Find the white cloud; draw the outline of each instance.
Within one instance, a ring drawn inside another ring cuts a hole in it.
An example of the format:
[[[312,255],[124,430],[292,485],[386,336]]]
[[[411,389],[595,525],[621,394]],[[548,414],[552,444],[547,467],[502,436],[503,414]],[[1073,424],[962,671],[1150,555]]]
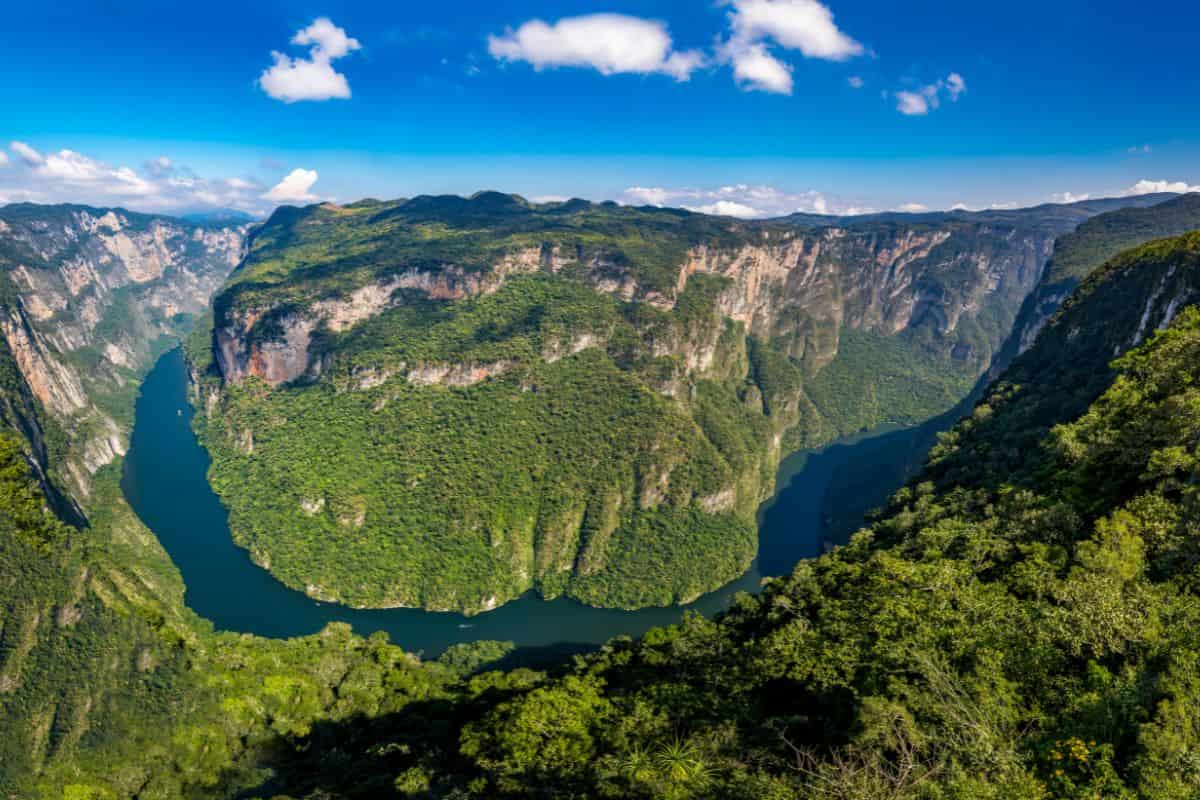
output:
[[[927,206],[919,203],[906,203],[899,206],[896,210],[907,213],[922,213],[929,210]]]
[[[1121,193],[1122,196],[1132,196],[1157,193],[1181,193],[1200,192],[1200,185],[1190,185],[1184,181],[1151,180],[1143,179]]]
[[[763,211],[735,201],[721,200],[714,203],[696,207],[684,207],[690,210],[700,213],[721,216],[728,216],[745,219],[768,217]]]
[[[966,86],[965,81],[959,73],[951,72],[945,80],[945,87],[952,101],[956,101],[960,95],[966,92]]]
[[[735,79],[746,90],[756,90],[790,95],[793,89],[792,68],[770,54],[763,44],[753,44],[731,55]]]
[[[622,73],[670,75],[679,81],[685,81],[707,61],[699,50],[676,51],[671,37],[664,23],[620,14],[595,14],[561,19],[553,24],[534,19],[500,36],[489,36],[488,52],[499,61],[526,61],[538,70],[559,67],[590,67],[605,75]]]
[[[278,203],[314,203],[318,198],[309,191],[319,178],[318,171],[298,168],[293,170],[277,184],[264,194],[261,198]]]
[[[43,157],[38,151],[26,143],[18,141],[11,141],[10,147],[27,165],[34,166],[42,163]]]
[[[864,53],[864,47],[836,27],[831,10],[816,0],[727,0],[733,6],[729,16],[731,35],[718,49],[721,60],[732,65],[735,79],[743,89],[791,95],[793,88],[792,67],[773,54],[769,48],[771,43],[788,50],[798,50],[804,57],[841,61]]]
[[[930,104],[928,96],[924,93],[905,91],[900,91],[895,94],[897,101],[897,110],[906,115],[924,115],[928,113],[930,109]]]
[[[299,46],[313,45],[312,56],[330,60],[340,58],[361,48],[361,44],[355,39],[347,35],[345,30],[337,26],[327,17],[320,17],[308,27],[298,32],[290,42]]]
[[[162,156],[147,160],[139,171],[127,166],[115,165],[70,149],[42,153],[25,143],[13,143],[10,147],[18,157],[0,175],[0,198],[42,203],[70,202],[102,206],[117,205],[150,212],[168,213],[206,208],[233,208],[256,214],[268,209],[259,197],[265,188],[260,182],[243,178],[206,179]]]
[[[287,103],[351,98],[351,91],[346,77],[333,68],[331,62],[361,48],[361,44],[325,16],[298,32],[291,40],[292,45],[311,46],[308,58],[292,58],[278,51],[271,53],[275,63],[263,72],[258,83],[269,96]]]
[[[631,187],[623,193],[621,199],[628,204],[684,208],[701,213],[731,216],[742,218],[767,218],[784,216],[794,213],[845,215],[873,213],[874,209],[866,208],[829,199],[825,194],[817,191],[788,192],[771,186],[742,184],[736,184],[709,189],[648,187]]]
[[[570,199],[568,196],[562,195],[537,195],[530,198],[533,202],[538,204],[557,203],[565,202]]]
[[[0,168],[6,167],[9,163],[9,157],[4,150],[0,149]]]
[[[967,91],[966,82],[958,72],[951,72],[945,79],[941,79],[934,83],[922,86],[915,90],[902,90],[894,93],[897,110],[902,114],[910,116],[921,116],[939,108],[943,96],[947,97],[951,102],[955,102]]]
[[[1063,204],[1068,204],[1086,201],[1091,197],[1091,193],[1083,193],[1077,194],[1069,191],[1052,193],[1050,199],[1052,203]]]
[[[847,80],[848,85],[852,88],[856,89],[860,89],[865,86],[865,82],[863,78],[859,76],[850,76]]]
[[[1148,143],[1143,145],[1130,147],[1127,151],[1130,154],[1147,154],[1152,152],[1152,147]]]
[[[818,0],[732,0],[731,24],[734,38],[748,44],[770,39],[786,49],[799,50],[805,57],[839,61],[863,54],[863,46],[842,32],[835,23],[832,12]]]

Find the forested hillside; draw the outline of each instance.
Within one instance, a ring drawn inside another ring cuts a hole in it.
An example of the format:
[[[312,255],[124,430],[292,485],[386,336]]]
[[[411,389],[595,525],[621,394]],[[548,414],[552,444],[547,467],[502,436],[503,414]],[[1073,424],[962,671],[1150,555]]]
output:
[[[201,437],[213,456],[212,482],[228,507],[235,540],[281,581],[316,598],[360,606],[412,606],[477,614],[534,589],[548,599],[564,594],[593,605],[632,608],[688,601],[744,572],[756,550],[754,510],[771,493],[775,466],[786,452],[883,424],[913,425],[950,409],[967,395],[1007,336],[1019,306],[1037,281],[1056,236],[1116,202],[1145,203],[1149,198],[1017,211],[847,219],[811,218],[751,223],[676,210],[571,202],[538,205],[498,192],[280,210],[252,237],[247,258],[215,301],[212,340],[191,347],[202,403]]]
[[[715,622],[697,618],[634,642],[616,642],[554,677],[488,673],[467,684],[478,691],[439,712],[453,724],[419,739],[405,713],[362,726],[334,726],[302,742],[284,768],[290,797],[371,797],[392,777],[398,796],[728,798],[1191,798],[1200,786],[1200,595],[1200,311],[1185,302],[1200,290],[1200,234],[1153,244],[1117,259],[1091,279],[1021,362],[1026,383],[1001,385],[942,445],[929,472],[898,493],[885,513],[848,546],[800,567]],[[1082,335],[1086,324],[1106,327],[1121,351],[1148,340],[1116,361]],[[1163,287],[1152,305],[1107,303],[1105,297],[1138,296],[1144,286]],[[985,455],[1010,432],[1023,443],[1001,462]],[[959,464],[954,483],[939,483],[949,463]]]
[[[1084,222],[1075,230],[1062,236],[1055,242],[1054,251],[1037,286],[1024,303],[1010,338],[992,366],[992,375],[998,375],[1017,356],[1031,346],[1042,329],[1064,300],[1100,265],[1122,252],[1153,239],[1172,237],[1200,228],[1200,193],[1189,193],[1147,206],[1134,206],[1108,211]]]

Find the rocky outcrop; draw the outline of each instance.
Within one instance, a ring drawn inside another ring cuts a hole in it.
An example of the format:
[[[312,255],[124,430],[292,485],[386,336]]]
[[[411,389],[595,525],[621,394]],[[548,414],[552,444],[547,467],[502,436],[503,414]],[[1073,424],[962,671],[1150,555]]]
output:
[[[114,420],[112,409],[129,404],[138,382],[160,350],[163,337],[178,336],[189,318],[205,311],[209,298],[240,260],[246,228],[197,225],[170,218],[75,206],[41,206],[23,204],[0,207],[0,267],[9,290],[0,304],[0,330],[24,381],[41,406],[68,433],[68,453],[56,472],[77,500],[86,500],[94,472],[125,452],[130,419]]]

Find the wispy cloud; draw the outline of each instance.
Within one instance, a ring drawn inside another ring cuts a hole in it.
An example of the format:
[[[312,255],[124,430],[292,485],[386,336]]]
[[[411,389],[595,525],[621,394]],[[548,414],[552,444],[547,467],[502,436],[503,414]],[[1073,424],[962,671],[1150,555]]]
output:
[[[626,189],[621,198],[625,204],[683,208],[701,213],[728,216],[746,219],[779,217],[795,213],[845,215],[872,213],[873,209],[858,206],[827,197],[824,193],[813,190],[791,192],[765,185],[734,184],[711,189],[648,187],[637,186]]]
[[[679,81],[686,81],[707,59],[697,50],[677,51],[665,23],[619,14],[595,14],[562,19],[552,24],[536,19],[498,36],[490,36],[488,42],[489,53],[498,60],[527,62],[538,70],[560,67],[583,67],[595,69],[604,75],[624,73],[669,75]]]
[[[1058,204],[1068,204],[1086,201],[1092,196],[1091,193],[1076,193],[1068,191],[1056,192],[1050,195],[1050,202]]]
[[[345,30],[337,26],[328,18],[322,16],[291,38],[291,45],[310,46],[309,58],[294,58],[277,51],[272,53],[274,64],[262,73],[257,83],[272,98],[288,103],[351,98],[351,90],[346,77],[334,69],[331,62],[361,48],[359,41],[348,36]]]
[[[35,149],[26,143],[19,141],[11,141],[10,147],[28,166],[35,166],[41,164],[43,160],[42,155]]]
[[[862,89],[865,85],[865,80],[859,76],[851,76],[847,78],[847,82],[850,87],[856,89]]]
[[[958,72],[951,72],[947,77],[930,84],[922,86],[915,90],[902,90],[894,93],[897,110],[902,114],[910,116],[923,116],[939,108],[944,97],[954,103],[967,91],[966,82]]]
[[[7,201],[50,203],[64,202],[122,206],[141,211],[169,213],[207,208],[232,208],[255,214],[266,213],[275,202],[305,202],[317,198],[306,197],[317,175],[306,186],[298,179],[284,179],[279,200],[270,194],[280,187],[271,188],[253,176],[205,177],[163,155],[148,158],[139,168],[113,164],[69,148],[43,152],[26,142],[11,142],[8,149],[16,156],[0,174],[0,197]]]

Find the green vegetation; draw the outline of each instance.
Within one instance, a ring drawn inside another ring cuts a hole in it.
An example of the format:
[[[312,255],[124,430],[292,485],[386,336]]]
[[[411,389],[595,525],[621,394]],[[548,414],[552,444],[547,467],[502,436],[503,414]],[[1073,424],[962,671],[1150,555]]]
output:
[[[1115,363],[1115,375],[1078,419],[1043,418],[1050,431],[1009,472],[997,475],[985,462],[961,473],[959,485],[940,488],[924,476],[897,494],[885,514],[844,548],[800,567],[756,598],[742,597],[729,614],[713,622],[694,616],[678,627],[650,633],[639,642],[618,641],[555,676],[486,673],[467,684],[489,687],[490,699],[467,693],[444,710],[452,729],[423,740],[420,756],[409,755],[405,714],[375,722],[364,740],[356,726],[340,727],[295,745],[305,756],[285,762],[287,796],[369,797],[364,776],[389,776],[398,797],[879,798],[1191,798],[1200,784],[1194,756],[1200,748],[1200,595],[1200,311],[1188,307],[1171,328]],[[1061,378],[1091,354],[1085,348],[1043,375],[1037,394],[1062,391]],[[971,450],[983,426],[965,421],[939,458]],[[1137,325],[1136,308],[1107,322],[1121,329]],[[1007,394],[980,408],[1022,405],[1024,398]],[[336,751],[344,772],[322,765]],[[1125,290],[1129,273],[1112,280],[1115,291]],[[1196,241],[1176,245],[1200,254]]]
[[[425,664],[376,636],[364,641],[339,625],[304,640],[274,641],[214,632],[183,607],[179,575],[118,495],[115,467],[99,475],[88,529],[68,527],[50,513],[14,434],[0,439],[0,791],[21,798],[533,798],[851,798],[868,800],[1102,798],[1186,800],[1200,785],[1200,311],[1180,300],[1200,295],[1200,233],[1124,254],[1094,275],[974,413],[943,441],[926,472],[895,495],[886,511],[845,547],[803,565],[714,621],[695,616],[634,641],[623,639],[548,672],[488,670],[509,651],[503,643],[479,643]],[[746,357],[765,384],[789,384],[783,363],[752,349]]]
[[[672,313],[624,303],[557,276],[513,278],[496,293],[448,305],[420,299],[380,315],[325,343],[339,358],[322,381],[269,390],[255,379],[225,388],[221,407],[202,424],[203,440],[215,457],[210,479],[229,507],[236,538],[283,581],[318,596],[358,605],[402,605],[476,612],[536,587],[547,598],[565,593],[589,603],[630,607],[672,604],[715,588],[745,571],[756,551],[753,511],[771,485],[770,437],[778,426],[740,398],[763,391],[745,380],[744,338],[710,310],[714,278],[695,280]],[[689,382],[678,358],[648,354],[641,340],[648,335],[715,348],[723,374]],[[465,386],[421,386],[404,379],[366,381],[367,377],[444,364],[492,369],[493,378]],[[682,402],[663,395],[663,389],[684,395]],[[589,344],[572,355],[572,341]]]
[[[1200,228],[1200,194],[1191,193],[1148,207],[1130,207],[1099,215],[1083,223],[1073,232],[1062,236],[1056,243],[1053,257],[1047,266],[1044,284],[1050,288],[1072,290],[1098,267],[1124,251],[1151,240],[1176,236]]]
[[[805,390],[824,420],[828,420],[836,427],[824,432],[824,438],[835,438],[881,426],[911,427],[953,407],[970,392],[975,379],[970,373],[948,370],[944,358],[915,342],[909,333],[891,337],[847,328],[842,331],[838,356],[806,385]]]
[[[943,215],[917,220],[865,220],[832,237],[784,222],[742,222],[679,211],[574,202],[535,205],[515,196],[485,193],[469,198],[435,197],[281,209],[251,236],[248,256],[215,300],[210,343],[198,335],[187,345],[206,400],[198,429],[214,460],[210,479],[230,511],[234,538],[279,579],[318,598],[362,606],[412,606],[477,613],[533,588],[548,598],[565,594],[591,604],[631,608],[680,602],[717,587],[747,568],[755,552],[754,511],[772,488],[774,467],[785,449],[823,445],[843,435],[886,425],[914,425],[949,410],[966,396],[1011,326],[1036,246],[1065,221],[1012,213],[981,223]],[[979,265],[994,263],[1007,277],[995,287]]]
[[[593,261],[607,264],[614,275],[628,272],[643,290],[673,294],[678,270],[690,247],[700,244],[733,246],[751,235],[751,226],[733,220],[664,209],[630,209],[607,203],[598,205],[579,200],[537,206],[515,196],[486,191],[471,197],[423,197],[397,202],[364,201],[341,207],[330,205],[306,209],[282,208],[252,235],[248,256],[217,303],[218,324],[236,310],[255,307],[268,293],[274,307],[281,297],[294,306],[409,270],[436,270],[452,265],[470,274],[485,273],[507,256],[530,249],[574,266]]]

